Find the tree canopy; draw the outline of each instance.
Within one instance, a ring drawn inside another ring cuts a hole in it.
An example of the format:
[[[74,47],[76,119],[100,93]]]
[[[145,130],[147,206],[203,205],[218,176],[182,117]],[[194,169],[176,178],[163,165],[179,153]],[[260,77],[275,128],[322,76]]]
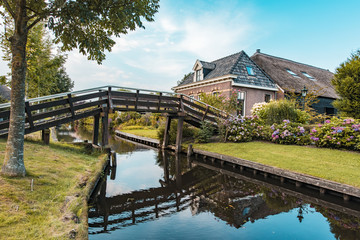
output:
[[[11,107],[9,123],[8,139],[6,149],[4,162],[1,173],[10,176],[25,176],[26,172],[23,159],[23,155],[25,124],[25,100],[26,58],[28,35],[29,31],[39,23],[45,21],[48,28],[53,32],[55,43],[61,44],[61,50],[68,51],[78,48],[81,53],[88,56],[88,59],[95,60],[100,64],[105,58],[105,52],[110,51],[115,42],[111,37],[119,37],[138,27],[144,28],[142,21],[153,21],[153,18],[159,7],[159,0],[85,0],[81,1],[71,0],[0,0],[0,13],[4,21],[11,21],[13,24],[13,35],[8,38],[12,55],[11,66],[12,75],[11,80]],[[6,16],[10,16],[8,20]]]
[[[333,104],[335,108],[339,110],[341,115],[355,118],[360,119],[360,51],[356,51],[358,52],[352,54],[350,58],[339,66],[336,70],[332,83],[335,87],[336,91],[340,97],[340,99],[335,100]]]
[[[54,45],[47,31],[44,27],[44,24],[39,24],[30,30],[26,48],[27,53],[26,56],[27,67],[26,78],[26,97],[30,98],[70,91],[74,87],[74,82],[70,79],[65,70],[64,64],[65,64],[67,56],[58,52],[54,53]],[[6,40],[13,34],[11,29],[1,35],[1,45],[4,53],[3,60],[8,61],[11,68],[11,54],[10,43]],[[5,76],[0,79],[0,83],[6,85],[10,86],[11,82],[10,79]],[[8,24],[6,28],[10,28]]]

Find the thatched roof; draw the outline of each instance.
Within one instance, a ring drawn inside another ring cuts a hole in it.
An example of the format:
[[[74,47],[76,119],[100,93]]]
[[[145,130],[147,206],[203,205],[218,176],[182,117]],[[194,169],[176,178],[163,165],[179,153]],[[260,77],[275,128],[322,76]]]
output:
[[[333,77],[333,73],[328,70],[323,69],[309,65],[304,64],[289,60],[265,54],[258,51],[251,58],[254,62],[266,72],[275,83],[279,85],[282,89],[286,91],[290,91],[295,90],[296,93],[300,93],[302,88],[303,89],[305,85],[309,90],[317,91],[320,90],[318,93],[320,96],[330,98],[339,98],[335,91],[334,87],[332,86],[331,81]],[[297,75],[295,76],[288,72],[289,70]]]

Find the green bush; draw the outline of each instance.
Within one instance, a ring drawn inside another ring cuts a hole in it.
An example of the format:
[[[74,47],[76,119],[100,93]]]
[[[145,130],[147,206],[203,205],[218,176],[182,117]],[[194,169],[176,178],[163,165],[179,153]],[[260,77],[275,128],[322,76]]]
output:
[[[309,118],[310,118],[309,114],[296,108],[295,106],[295,102],[284,99],[285,100],[276,101],[272,101],[262,107],[257,113],[260,119],[266,124],[271,125],[275,123],[280,124],[281,124],[284,119],[290,120],[291,122],[304,123],[308,122]]]
[[[201,125],[200,130],[196,133],[195,138],[196,142],[201,143],[206,143],[210,141],[210,139],[214,134],[214,126],[207,122],[202,122]]]
[[[232,118],[225,122],[224,125],[226,129],[226,140],[237,142],[246,142],[256,140],[268,139],[268,131],[265,130],[268,129],[264,126],[257,116],[256,116],[242,118],[244,117],[238,117]]]

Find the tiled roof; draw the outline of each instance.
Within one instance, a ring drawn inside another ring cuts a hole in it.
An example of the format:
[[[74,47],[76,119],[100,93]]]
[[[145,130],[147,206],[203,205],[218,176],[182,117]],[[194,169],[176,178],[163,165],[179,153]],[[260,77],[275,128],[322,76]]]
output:
[[[266,74],[270,76],[273,81],[286,91],[290,91],[294,90],[299,94],[305,85],[309,90],[319,91],[319,95],[323,97],[334,98],[339,98],[335,91],[331,83],[331,79],[333,78],[333,73],[327,70],[304,64],[281,58],[257,52],[251,58],[254,62],[266,72]],[[314,78],[314,80],[309,79],[304,73],[305,73]],[[287,69],[291,71],[298,76],[291,75],[287,70]]]
[[[233,80],[236,83],[260,87],[277,88],[274,82],[256,65],[244,51],[219,59],[209,63],[208,62],[200,61],[204,68],[208,69],[212,69],[204,78],[202,81],[215,78],[220,77],[231,74],[233,75],[237,75],[237,78]],[[187,77],[178,85],[180,86],[192,83],[194,78],[194,72]],[[249,75],[246,68],[247,66],[251,66],[256,74],[253,76]]]

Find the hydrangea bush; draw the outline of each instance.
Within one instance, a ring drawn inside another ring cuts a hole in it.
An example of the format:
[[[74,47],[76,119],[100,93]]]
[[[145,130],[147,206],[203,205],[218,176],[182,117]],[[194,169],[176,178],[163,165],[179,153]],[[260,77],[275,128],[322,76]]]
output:
[[[282,144],[289,144],[306,145],[310,143],[309,136],[308,134],[302,125],[298,123],[290,122],[290,120],[282,120],[284,121],[280,124],[274,124],[270,127],[273,131],[271,137],[271,141]]]
[[[262,139],[266,138],[266,133],[264,130],[265,127],[262,125],[257,116],[251,116],[245,117],[237,116],[237,117],[229,119],[227,129],[226,139],[230,141],[237,142],[246,142],[258,139]]]
[[[314,144],[319,147],[340,148],[344,148],[352,150],[360,150],[360,121],[352,119],[340,119],[334,118],[330,120],[327,120],[323,125],[319,124],[318,126],[311,129],[310,133],[311,139]]]

